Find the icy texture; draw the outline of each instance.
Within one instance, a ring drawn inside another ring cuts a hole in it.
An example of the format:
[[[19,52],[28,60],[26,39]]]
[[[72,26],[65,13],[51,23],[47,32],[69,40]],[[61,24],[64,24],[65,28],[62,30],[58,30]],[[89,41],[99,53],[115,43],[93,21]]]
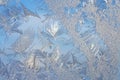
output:
[[[120,40],[120,0],[0,0],[0,80],[120,80],[120,44],[119,46]]]

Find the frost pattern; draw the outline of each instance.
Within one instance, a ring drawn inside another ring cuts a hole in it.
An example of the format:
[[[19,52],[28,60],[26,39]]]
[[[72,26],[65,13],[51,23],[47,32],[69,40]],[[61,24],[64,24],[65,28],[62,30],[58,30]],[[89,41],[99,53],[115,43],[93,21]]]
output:
[[[120,44],[119,46],[120,41],[119,37],[120,37],[120,0],[0,0],[0,80],[120,80],[120,59],[119,61],[120,55]]]

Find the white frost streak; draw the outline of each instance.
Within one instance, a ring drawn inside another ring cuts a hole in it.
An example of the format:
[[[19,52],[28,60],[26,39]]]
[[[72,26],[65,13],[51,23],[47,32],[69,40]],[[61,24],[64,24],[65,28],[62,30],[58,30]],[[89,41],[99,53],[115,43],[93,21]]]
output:
[[[50,29],[47,29],[48,32],[54,37],[57,32],[59,28],[58,26],[58,22],[54,22],[56,23],[51,24]]]

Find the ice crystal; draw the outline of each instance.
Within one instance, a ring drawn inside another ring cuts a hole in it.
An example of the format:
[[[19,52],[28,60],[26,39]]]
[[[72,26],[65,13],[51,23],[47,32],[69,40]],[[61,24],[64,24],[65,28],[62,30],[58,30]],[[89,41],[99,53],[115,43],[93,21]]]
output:
[[[120,0],[0,0],[0,80],[120,80],[120,62],[119,57],[120,59],[120,44],[119,46],[120,40]]]

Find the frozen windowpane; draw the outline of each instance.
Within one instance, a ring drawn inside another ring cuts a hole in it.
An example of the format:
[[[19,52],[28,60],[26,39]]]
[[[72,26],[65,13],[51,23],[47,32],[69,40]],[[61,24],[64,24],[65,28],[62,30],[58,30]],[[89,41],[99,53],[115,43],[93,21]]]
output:
[[[120,40],[120,0],[0,0],[0,80],[120,80],[120,44],[119,46]]]

